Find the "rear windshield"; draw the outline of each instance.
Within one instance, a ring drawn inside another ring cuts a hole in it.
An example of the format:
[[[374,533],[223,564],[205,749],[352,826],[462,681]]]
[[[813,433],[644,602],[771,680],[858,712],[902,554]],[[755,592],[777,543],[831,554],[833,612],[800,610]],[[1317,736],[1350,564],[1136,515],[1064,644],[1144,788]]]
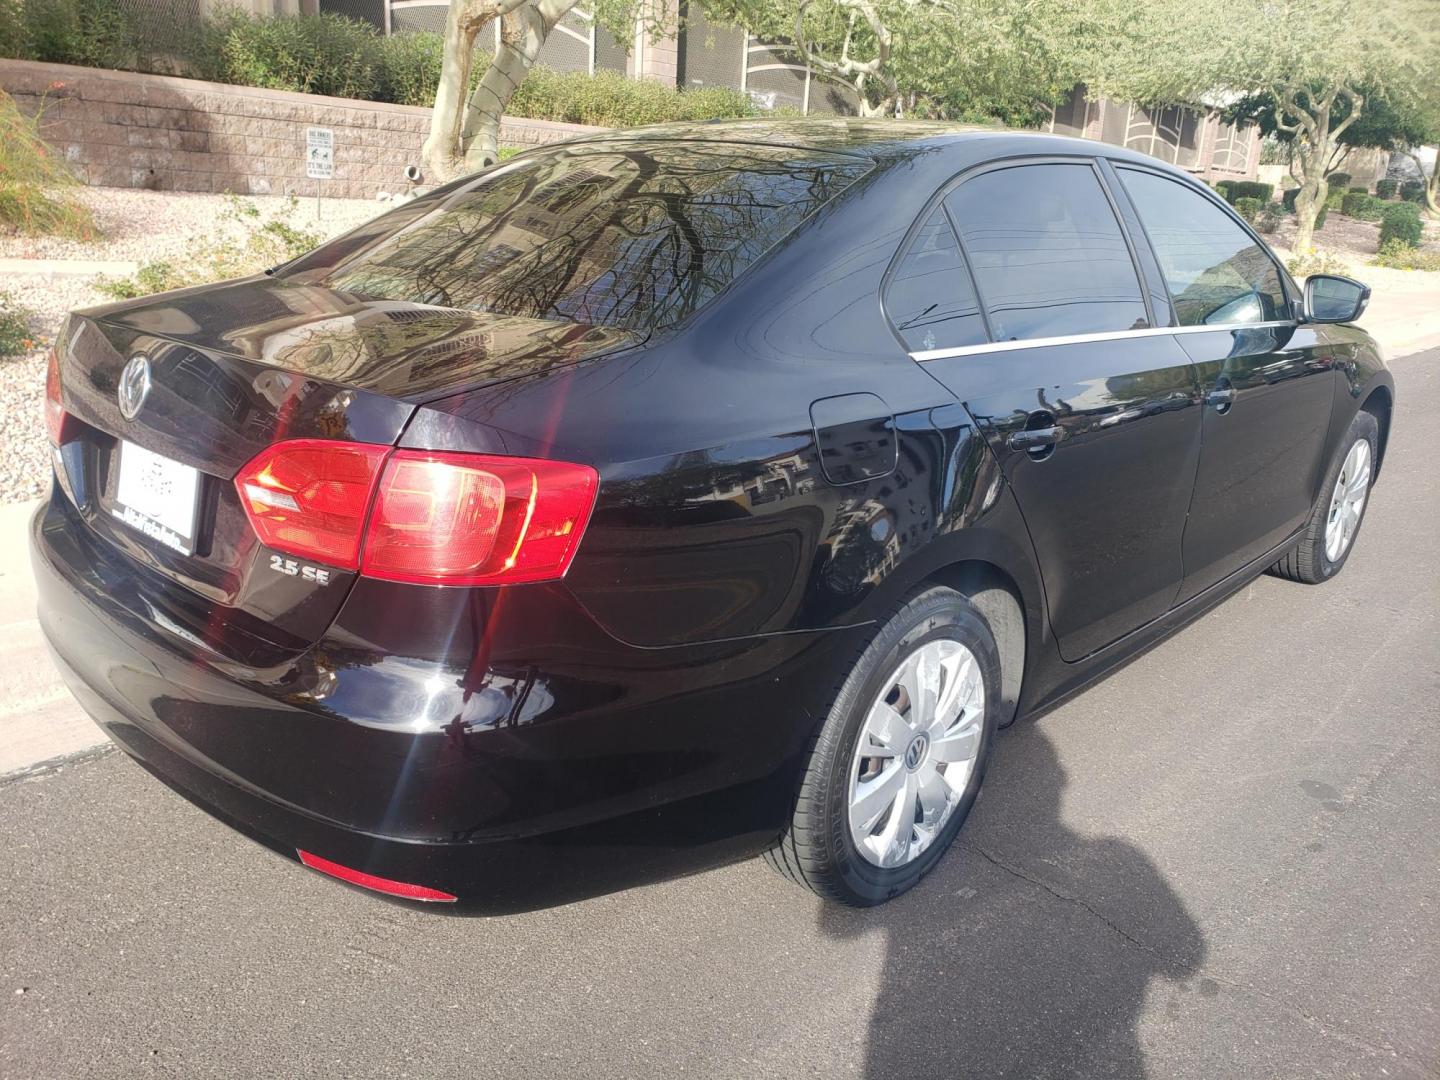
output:
[[[551,150],[430,196],[326,245],[281,272],[282,276],[365,297],[617,327],[642,333],[677,322],[704,304],[778,241],[867,170],[868,162],[808,150],[701,143],[644,146],[575,146]]]

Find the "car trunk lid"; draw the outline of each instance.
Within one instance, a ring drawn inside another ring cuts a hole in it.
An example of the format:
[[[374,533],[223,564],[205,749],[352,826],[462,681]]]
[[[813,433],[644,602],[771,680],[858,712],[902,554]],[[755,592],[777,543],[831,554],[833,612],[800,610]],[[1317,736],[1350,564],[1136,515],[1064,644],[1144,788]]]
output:
[[[57,351],[67,426],[60,459],[71,495],[85,523],[117,551],[137,563],[156,586],[179,585],[186,595],[169,591],[171,630],[232,658],[258,664],[306,648],[328,627],[353,582],[354,573],[290,558],[259,543],[234,485],[236,472],[269,445],[288,439],[325,439],[389,445],[398,442],[418,403],[612,351],[632,342],[629,334],[579,325],[356,298],[314,286],[288,285],[263,277],[98,309],[73,317]],[[139,356],[148,370],[148,386],[138,409],[127,417],[121,401],[126,365]],[[146,503],[156,489],[180,511],[173,521]],[[149,470],[143,497],[137,496],[136,471]]]

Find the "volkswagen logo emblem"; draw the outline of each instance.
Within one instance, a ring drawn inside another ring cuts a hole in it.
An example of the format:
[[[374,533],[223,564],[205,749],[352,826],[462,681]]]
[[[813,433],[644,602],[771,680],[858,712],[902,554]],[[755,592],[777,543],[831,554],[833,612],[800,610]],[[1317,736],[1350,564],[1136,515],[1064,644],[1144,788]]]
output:
[[[929,740],[925,734],[921,733],[916,735],[908,747],[904,759],[905,766],[912,771],[916,770],[926,758]]]
[[[127,363],[121,373],[117,395],[120,412],[126,420],[132,420],[137,416],[143,405],[151,387],[151,375],[149,360],[144,355],[135,355]]]

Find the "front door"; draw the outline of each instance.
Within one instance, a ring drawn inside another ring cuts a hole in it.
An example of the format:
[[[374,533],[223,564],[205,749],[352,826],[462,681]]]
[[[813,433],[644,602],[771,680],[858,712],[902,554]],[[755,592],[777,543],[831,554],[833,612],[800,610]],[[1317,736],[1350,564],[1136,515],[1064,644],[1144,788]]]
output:
[[[967,179],[946,196],[943,205],[960,239],[991,340],[987,344],[916,349],[917,358],[965,403],[1003,467],[1030,532],[1042,571],[1050,620],[1065,660],[1082,658],[1168,611],[1183,575],[1181,545],[1200,444],[1199,390],[1191,360],[1170,333],[1156,329],[1134,265],[1133,254],[1098,172],[1086,161],[1048,162],[997,167]]]
[[[1182,332],[1175,337],[1195,365],[1203,396],[1202,449],[1183,547],[1185,580],[1177,601],[1183,602],[1276,547],[1303,524],[1313,504],[1338,376],[1312,330],[1296,325],[1279,271],[1270,255],[1216,199],[1177,180],[1144,169],[1122,166],[1116,170],[1143,224],[1169,288]]]

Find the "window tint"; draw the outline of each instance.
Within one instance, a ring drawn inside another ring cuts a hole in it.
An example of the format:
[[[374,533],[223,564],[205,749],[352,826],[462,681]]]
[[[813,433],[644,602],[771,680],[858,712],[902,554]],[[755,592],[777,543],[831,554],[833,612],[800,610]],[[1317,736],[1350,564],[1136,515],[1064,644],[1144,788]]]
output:
[[[1149,325],[1137,275],[1119,224],[1092,168],[1081,164],[1048,164],[999,169],[968,180],[947,198],[997,341],[1142,328]]]
[[[413,204],[320,249],[288,268],[284,276],[363,296],[647,331],[680,320],[715,295],[774,244],[870,168],[866,162],[802,149],[695,143],[556,148]]]
[[[1178,182],[1146,172],[1122,168],[1121,177],[1156,252],[1181,325],[1242,324],[1289,318],[1279,274],[1271,258],[1228,213],[1199,193]]]
[[[949,348],[984,343],[987,337],[971,280],[954,233],[942,209],[938,207],[918,232],[892,276],[885,299],[887,313],[909,349],[916,351]]]

